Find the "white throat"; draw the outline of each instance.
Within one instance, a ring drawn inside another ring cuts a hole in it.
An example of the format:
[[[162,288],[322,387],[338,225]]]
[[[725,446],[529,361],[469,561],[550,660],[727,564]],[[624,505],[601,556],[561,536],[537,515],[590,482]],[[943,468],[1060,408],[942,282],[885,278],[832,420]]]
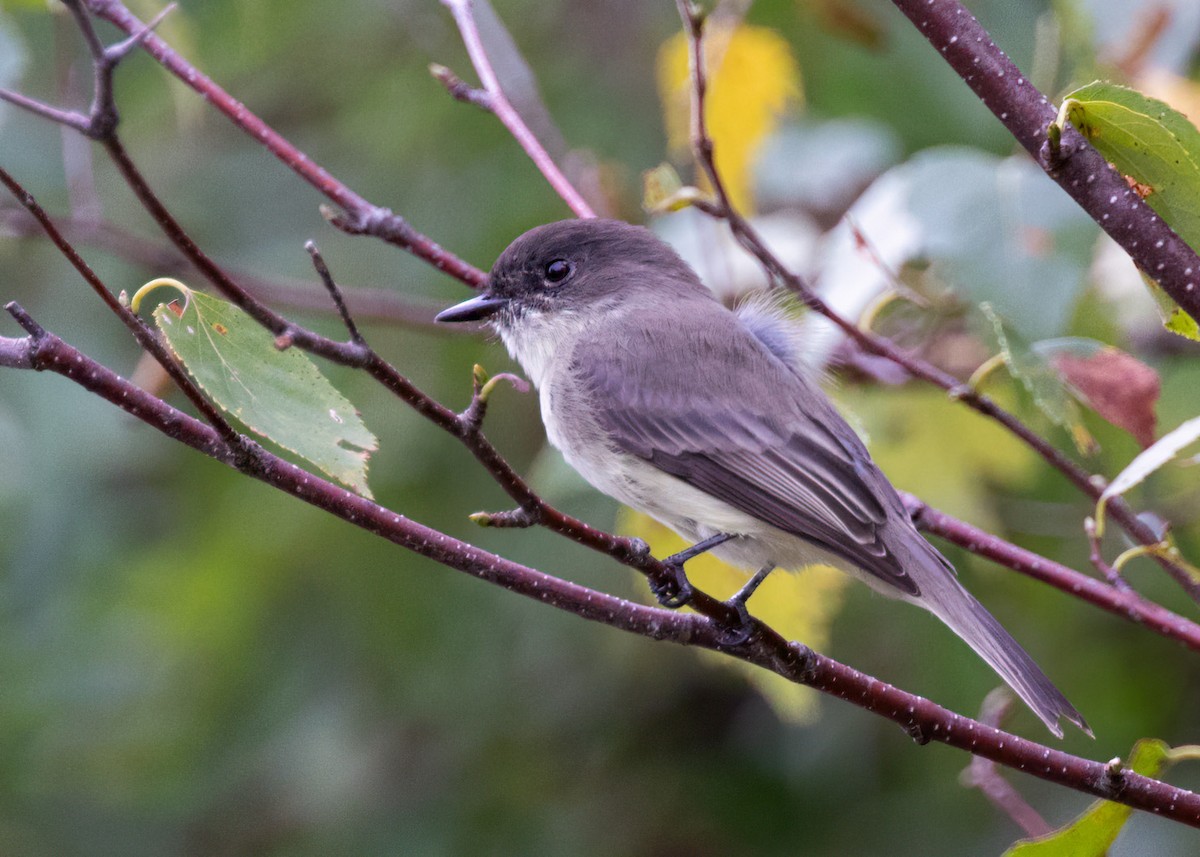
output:
[[[557,358],[564,357],[569,361],[565,353],[577,341],[583,321],[575,312],[561,311],[551,314],[528,312],[512,325],[498,325],[497,329],[509,353],[522,367],[535,387],[542,390],[548,382],[551,372],[559,366]]]

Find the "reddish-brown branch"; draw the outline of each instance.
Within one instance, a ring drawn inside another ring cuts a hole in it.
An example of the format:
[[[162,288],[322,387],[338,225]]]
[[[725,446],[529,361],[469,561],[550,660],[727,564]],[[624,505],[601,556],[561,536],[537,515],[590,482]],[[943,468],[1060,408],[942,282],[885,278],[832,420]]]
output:
[[[456,98],[468,100],[491,113],[501,122],[533,162],[551,187],[579,218],[592,218],[596,216],[592,208],[566,177],[508,99],[484,47],[475,17],[472,0],[442,0],[443,4],[451,11],[469,56],[483,86],[483,91],[463,90],[461,80],[458,92],[451,89]]]
[[[308,183],[341,208],[343,214],[333,219],[334,224],[348,233],[372,235],[402,248],[469,286],[479,288],[486,280],[486,274],[443,248],[388,209],[369,202],[316,163],[208,77],[184,60],[160,38],[150,32],[142,41],[143,48],[164,67],[228,118]],[[142,32],[146,26],[118,0],[83,0],[89,11],[130,34]]]
[[[1055,750],[954,713],[923,698],[905,692],[783,638],[759,622],[745,644],[730,648],[722,625],[708,617],[643,606],[539,572],[464,543],[330,483],[258,448],[253,455],[237,455],[211,428],[136,387],[41,328],[13,303],[7,307],[29,335],[19,340],[0,336],[0,366],[51,371],[62,375],[174,439],[354,525],[440,563],[586,619],[650,638],[720,651],[845,700],[896,723],[919,742],[938,741],[1048,781],[1200,828],[1200,795],[1157,780]]]
[[[906,506],[918,527],[926,532],[943,538],[975,554],[992,560],[1003,566],[1026,575],[1116,615],[1141,625],[1165,637],[1182,643],[1194,651],[1200,652],[1200,625],[1178,615],[1126,588],[1120,588],[1088,576],[1011,543],[929,506],[911,494],[901,494]]]

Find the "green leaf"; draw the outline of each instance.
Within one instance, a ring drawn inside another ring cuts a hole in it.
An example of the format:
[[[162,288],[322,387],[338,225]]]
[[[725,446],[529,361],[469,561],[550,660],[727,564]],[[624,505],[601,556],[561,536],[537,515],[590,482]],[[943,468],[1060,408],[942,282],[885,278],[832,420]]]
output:
[[[1021,337],[1006,329],[1001,317],[988,302],[980,305],[990,324],[998,346],[999,354],[1011,375],[1022,383],[1033,399],[1035,404],[1051,421],[1067,430],[1081,453],[1088,454],[1094,453],[1098,447],[1094,438],[1083,424],[1081,412],[1070,387],[1052,361],[1054,354],[1063,348],[1055,343],[1086,343],[1086,340],[1050,340],[1040,348],[1030,345]],[[1094,348],[1086,347],[1089,352],[1097,350],[1102,346],[1096,342]]]
[[[1065,118],[1083,134],[1098,151],[1124,175],[1136,183],[1138,192],[1174,231],[1193,248],[1200,248],[1200,132],[1184,115],[1165,103],[1124,86],[1098,81],[1075,90],[1064,99],[1056,126]],[[1165,326],[1174,333],[1200,340],[1200,326],[1167,296],[1155,287],[1155,298],[1163,312]]]
[[[1035,840],[1026,840],[1018,843],[1004,853],[1004,857],[1104,857],[1132,813],[1132,807],[1102,800],[1095,803],[1076,820],[1058,831]],[[1156,739],[1142,739],[1135,744],[1126,767],[1144,776],[1157,777],[1173,754],[1168,744]]]
[[[1177,305],[1173,299],[1151,278],[1142,273],[1142,279],[1149,289],[1165,328],[1176,334],[1195,341],[1200,341],[1200,327],[1194,319]]]
[[[377,448],[377,438],[366,428],[354,406],[334,388],[305,353],[295,348],[278,350],[271,334],[238,307],[206,294],[187,290],[184,306],[161,304],[154,310],[154,318],[169,345],[198,384],[214,402],[254,432],[291,451],[364,496],[372,497],[366,481],[369,454]]]

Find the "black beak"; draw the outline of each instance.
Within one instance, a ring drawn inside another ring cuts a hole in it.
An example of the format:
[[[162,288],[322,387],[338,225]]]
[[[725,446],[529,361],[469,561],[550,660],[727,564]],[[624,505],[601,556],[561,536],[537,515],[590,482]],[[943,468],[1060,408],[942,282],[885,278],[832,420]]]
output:
[[[490,318],[508,303],[508,299],[485,293],[443,310],[435,317],[435,321],[445,323],[453,323],[483,320]]]

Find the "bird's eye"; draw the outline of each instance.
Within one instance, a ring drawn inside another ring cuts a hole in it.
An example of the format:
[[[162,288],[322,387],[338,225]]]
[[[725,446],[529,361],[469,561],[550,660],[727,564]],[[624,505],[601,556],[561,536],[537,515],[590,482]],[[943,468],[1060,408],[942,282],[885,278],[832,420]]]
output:
[[[562,283],[573,271],[573,264],[563,259],[555,259],[546,265],[544,276],[547,283],[554,284]]]

